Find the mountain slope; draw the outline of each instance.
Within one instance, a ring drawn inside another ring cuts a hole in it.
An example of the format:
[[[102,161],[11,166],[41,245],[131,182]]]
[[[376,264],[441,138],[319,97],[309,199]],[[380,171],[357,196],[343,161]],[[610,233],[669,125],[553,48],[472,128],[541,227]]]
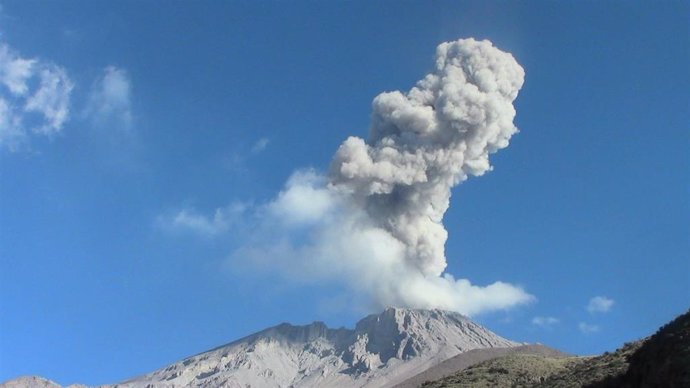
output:
[[[546,357],[556,359],[565,358],[571,356],[566,353],[538,344],[506,348],[495,348],[475,349],[457,355],[436,365],[409,379],[395,386],[395,388],[416,388],[427,382],[435,381],[454,374],[460,371],[482,362],[510,355],[530,355]]]
[[[457,313],[438,310],[415,310],[390,308],[379,314],[369,316],[359,321],[354,329],[330,329],[320,321],[304,326],[281,324],[218,348],[186,359],[162,369],[117,385],[129,387],[144,387],[150,384],[156,385],[214,387],[306,387],[310,386],[367,387],[392,386],[462,352],[474,349],[520,346],[520,344],[504,339]]]
[[[4,383],[0,384],[0,387],[5,388],[61,388],[60,385],[50,380],[37,376],[24,376],[8,381]]]
[[[431,381],[418,385],[424,388],[436,388],[487,387],[506,388],[510,387],[555,388],[589,387],[593,385],[624,373],[628,366],[626,359],[639,347],[639,343],[624,346],[618,351],[594,357],[552,357],[540,355],[515,353],[485,361],[471,366],[463,370],[435,381]],[[618,387],[617,384],[610,387]]]
[[[415,385],[428,388],[479,387],[499,387],[566,388],[578,387],[599,388],[667,387],[690,387],[690,310],[660,329],[652,337],[626,344],[617,351],[593,357],[560,357],[513,354],[479,363],[437,380]],[[457,357],[466,357],[467,353]]]
[[[608,386],[639,386],[658,387],[665,386],[690,387],[690,310],[666,325],[662,326],[655,334],[643,343],[639,349],[629,359],[629,368],[616,384],[612,384]]]

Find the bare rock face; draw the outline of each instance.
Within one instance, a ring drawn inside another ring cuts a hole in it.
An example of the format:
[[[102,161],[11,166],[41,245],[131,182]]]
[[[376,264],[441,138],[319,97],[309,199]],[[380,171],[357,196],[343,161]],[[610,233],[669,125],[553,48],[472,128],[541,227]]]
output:
[[[146,375],[115,385],[121,387],[169,386],[174,387],[302,387],[325,386],[352,387],[377,387],[392,386],[460,353],[475,349],[513,347],[521,344],[504,339],[460,314],[441,310],[418,310],[390,308],[380,314],[370,315],[359,321],[354,329],[329,329],[322,321],[303,326],[281,324],[204,353],[186,359]]]
[[[60,385],[50,380],[37,376],[23,376],[7,382],[0,384],[0,388],[60,388]]]

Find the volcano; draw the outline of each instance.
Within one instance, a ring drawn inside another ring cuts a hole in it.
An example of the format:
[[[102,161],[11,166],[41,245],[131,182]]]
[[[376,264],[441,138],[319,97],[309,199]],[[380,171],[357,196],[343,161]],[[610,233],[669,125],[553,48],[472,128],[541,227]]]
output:
[[[377,387],[392,386],[459,354],[475,349],[517,347],[523,344],[505,339],[458,313],[440,310],[428,310],[389,308],[379,314],[369,315],[358,322],[354,329],[331,329],[321,322],[300,326],[283,323],[203,353],[188,358],[161,369],[116,385],[124,387],[168,386],[225,387],[303,387],[326,386],[351,387]]]

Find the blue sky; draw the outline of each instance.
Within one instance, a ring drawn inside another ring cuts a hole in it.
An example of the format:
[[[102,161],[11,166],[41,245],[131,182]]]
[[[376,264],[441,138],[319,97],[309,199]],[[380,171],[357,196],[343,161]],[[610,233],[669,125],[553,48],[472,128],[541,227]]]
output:
[[[3,1],[0,13],[1,66],[31,63],[27,74],[5,72],[0,98],[12,107],[35,106],[1,121],[0,168],[0,381],[26,374],[39,374],[62,383],[102,384],[123,380],[283,321],[299,324],[321,319],[332,326],[352,326],[368,307],[349,304],[348,287],[336,281],[297,281],[239,258],[233,252],[254,232],[251,220],[226,216],[273,201],[294,171],[310,167],[324,173],[339,145],[350,135],[367,137],[373,97],[384,91],[409,89],[432,68],[435,47],[442,42],[469,37],[491,40],[496,47],[512,54],[525,70],[525,83],[515,103],[518,133],[509,147],[492,156],[493,171],[454,188],[450,209],[446,214],[448,272],[483,286],[499,280],[520,286],[536,298],[530,303],[473,317],[508,339],[543,343],[577,354],[599,353],[645,335],[687,309],[690,292],[689,113],[690,68],[687,2],[272,2],[67,2]],[[6,80],[26,79],[26,91]],[[265,267],[282,260],[278,255],[266,258]],[[46,98],[31,100],[42,89]]]

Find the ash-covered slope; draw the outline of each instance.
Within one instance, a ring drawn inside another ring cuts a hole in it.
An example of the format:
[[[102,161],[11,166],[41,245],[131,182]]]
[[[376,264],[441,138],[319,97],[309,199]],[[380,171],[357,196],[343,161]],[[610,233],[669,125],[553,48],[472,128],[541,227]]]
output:
[[[62,388],[59,384],[45,378],[37,376],[23,376],[0,384],[0,388]]]
[[[305,326],[281,324],[218,348],[186,359],[154,372],[117,385],[131,387],[159,386],[230,387],[303,387],[326,386],[351,387],[378,387],[395,385],[453,356],[472,349],[519,346],[520,344],[502,338],[458,313],[438,310],[417,310],[390,308],[380,314],[369,316],[359,321],[354,329],[331,329],[319,321]]]

